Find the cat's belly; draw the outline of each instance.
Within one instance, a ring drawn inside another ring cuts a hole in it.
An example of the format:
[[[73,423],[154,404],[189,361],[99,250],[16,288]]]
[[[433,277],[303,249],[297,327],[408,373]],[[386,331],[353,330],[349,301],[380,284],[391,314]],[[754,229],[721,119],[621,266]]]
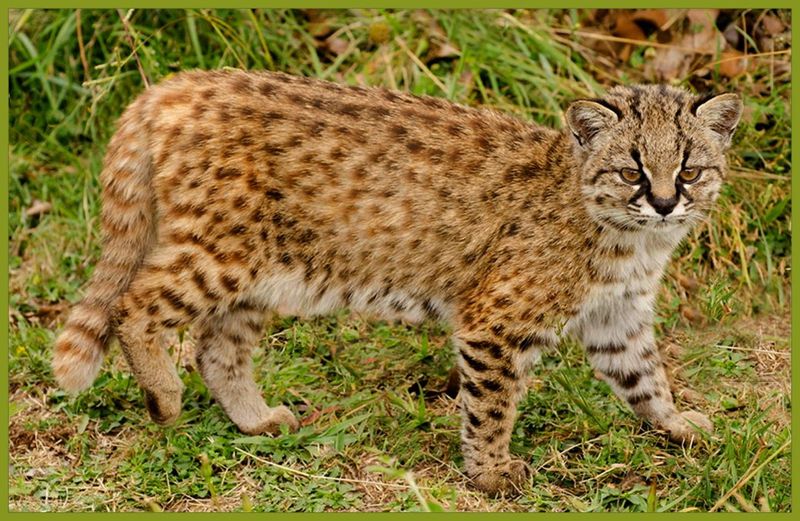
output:
[[[327,315],[344,308],[376,319],[391,320],[400,320],[410,323],[419,323],[428,318],[447,318],[451,315],[450,307],[444,300],[397,288],[393,288],[380,284],[370,284],[362,285],[328,281],[321,277],[306,280],[303,270],[273,272],[260,279],[245,293],[245,298],[279,314],[304,317]]]

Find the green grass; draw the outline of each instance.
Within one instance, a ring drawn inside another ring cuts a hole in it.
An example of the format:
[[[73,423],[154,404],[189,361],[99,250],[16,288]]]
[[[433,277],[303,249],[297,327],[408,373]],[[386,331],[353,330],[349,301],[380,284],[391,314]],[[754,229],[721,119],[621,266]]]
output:
[[[790,511],[788,320],[790,250],[790,131],[787,78],[773,77],[768,59],[742,77],[709,86],[746,93],[747,112],[731,152],[733,175],[709,224],[699,227],[676,254],[659,299],[659,335],[675,370],[679,401],[712,414],[717,433],[691,450],[675,446],[641,424],[592,374],[579,347],[568,342],[546,356],[533,374],[512,439],[512,451],[530,462],[536,473],[521,498],[490,499],[471,489],[461,474],[456,402],[418,392],[444,388],[452,358],[446,329],[430,322],[418,328],[366,321],[346,315],[304,321],[288,318],[273,324],[256,355],[257,376],[271,405],[288,404],[304,423],[299,432],[276,438],[242,436],[212,400],[190,362],[191,340],[176,338],[172,349],[185,382],[184,411],[176,425],[159,429],[147,417],[138,388],[115,350],[92,390],[72,399],[54,387],[48,363],[55,333],[99,257],[99,176],[104,149],[120,111],[143,89],[143,73],[151,83],[184,69],[228,67],[280,70],[344,82],[386,86],[474,105],[488,105],[549,126],[560,126],[560,110],[572,98],[601,93],[609,84],[585,46],[552,40],[548,27],[568,28],[585,17],[583,12],[476,11],[430,12],[360,10],[325,12],[245,10],[135,11],[127,32],[117,11],[81,10],[79,40],[75,11],[15,11],[11,13],[9,237],[10,299],[10,509],[15,510],[544,510],[581,511],[709,510],[723,499],[718,509]],[[620,81],[641,81],[641,68],[620,63]],[[315,36],[332,31],[343,44],[335,54]],[[25,215],[35,199],[53,204],[44,215]],[[432,59],[446,40],[461,53]],[[129,38],[135,43],[141,71],[130,49]]]

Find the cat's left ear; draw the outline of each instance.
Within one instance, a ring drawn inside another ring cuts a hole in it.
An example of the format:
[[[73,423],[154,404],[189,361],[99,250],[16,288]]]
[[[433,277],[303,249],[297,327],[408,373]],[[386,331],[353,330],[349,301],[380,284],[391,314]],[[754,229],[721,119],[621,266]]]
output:
[[[734,93],[727,93],[712,97],[708,99],[700,99],[697,104],[693,107],[693,112],[703,125],[710,129],[719,136],[721,146],[724,149],[730,146],[732,136],[740,120],[743,109],[742,101],[739,95]]]

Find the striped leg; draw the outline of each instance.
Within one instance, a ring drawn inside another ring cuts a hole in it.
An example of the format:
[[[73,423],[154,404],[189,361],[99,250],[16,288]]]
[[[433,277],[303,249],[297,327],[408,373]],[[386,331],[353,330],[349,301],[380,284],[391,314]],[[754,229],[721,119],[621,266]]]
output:
[[[457,349],[460,378],[460,399],[462,415],[462,449],[467,474],[478,488],[488,493],[515,492],[529,477],[529,467],[524,461],[512,458],[508,449],[517,410],[517,404],[525,389],[524,376],[532,361],[538,355],[540,345],[530,337],[522,339],[484,335],[468,332],[458,332],[454,337],[454,343]]]
[[[144,394],[145,404],[153,421],[161,425],[172,423],[180,414],[183,384],[177,373],[176,368],[165,347],[163,339],[165,331],[187,324],[200,312],[185,301],[180,289],[160,287],[157,283],[158,273],[145,271],[134,282],[129,290],[121,297],[116,313],[117,333],[123,353]]]
[[[596,370],[600,372],[617,395],[629,404],[638,415],[657,427],[667,431],[671,439],[678,442],[692,442],[697,434],[696,428],[711,432],[713,426],[707,417],[695,411],[679,412],[675,406],[663,362],[655,344],[652,326],[649,320],[641,320],[631,326],[627,333],[611,330],[601,324],[588,327],[584,333],[584,344],[591,363]],[[630,313],[622,321],[606,320],[605,323],[632,324]]]
[[[213,397],[242,432],[248,434],[279,433],[280,425],[286,424],[293,430],[298,427],[298,422],[286,406],[271,408],[267,406],[253,377],[251,351],[260,338],[263,328],[264,311],[242,304],[236,304],[225,312],[208,316],[199,324],[197,334],[196,357],[200,372]]]

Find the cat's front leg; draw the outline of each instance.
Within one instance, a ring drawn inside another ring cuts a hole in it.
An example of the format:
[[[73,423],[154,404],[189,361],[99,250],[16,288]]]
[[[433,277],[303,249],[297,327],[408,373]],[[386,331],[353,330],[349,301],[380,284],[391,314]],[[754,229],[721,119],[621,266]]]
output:
[[[710,432],[714,429],[711,421],[704,415],[695,411],[679,411],[675,406],[664,364],[655,342],[652,324],[652,312],[642,312],[633,307],[615,306],[594,314],[597,320],[586,322],[581,336],[590,362],[618,396],[626,402],[640,416],[656,427],[666,430],[672,440],[681,443],[695,441],[699,430]]]
[[[455,331],[454,342],[457,351],[460,382],[459,398],[462,414],[462,448],[466,472],[476,487],[491,494],[518,492],[529,477],[529,467],[524,461],[512,458],[509,449],[510,440],[517,412],[517,402],[526,389],[525,376],[532,362],[539,358],[540,348],[554,343],[554,337],[543,335],[530,335],[498,334],[504,328],[495,326],[495,332],[477,331]]]

